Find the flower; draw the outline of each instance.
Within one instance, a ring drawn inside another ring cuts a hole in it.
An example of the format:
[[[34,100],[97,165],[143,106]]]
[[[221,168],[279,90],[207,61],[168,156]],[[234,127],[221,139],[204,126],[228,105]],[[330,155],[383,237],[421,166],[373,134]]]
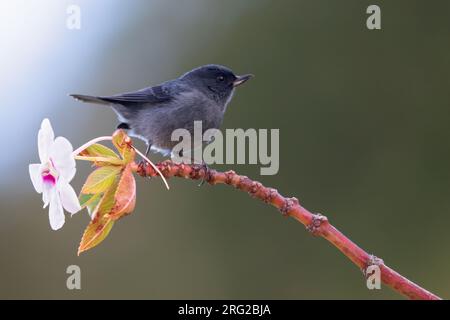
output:
[[[43,119],[38,135],[38,148],[40,161],[41,163],[29,165],[29,171],[32,183],[36,191],[43,194],[44,209],[49,205],[49,217],[51,228],[56,231],[63,226],[65,219],[63,208],[72,214],[78,212],[81,208],[79,201],[75,192],[70,183],[76,173],[75,160],[71,143],[65,137],[58,137],[55,139],[53,130],[49,120]]]

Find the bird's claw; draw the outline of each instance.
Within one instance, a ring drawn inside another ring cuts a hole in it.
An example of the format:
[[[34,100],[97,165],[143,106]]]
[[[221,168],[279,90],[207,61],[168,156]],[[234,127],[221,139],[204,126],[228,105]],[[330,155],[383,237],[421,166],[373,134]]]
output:
[[[208,179],[209,174],[210,170],[210,169],[206,163],[205,162],[201,162],[203,163],[198,166],[200,166],[200,170],[198,171],[203,170],[204,172],[204,174],[202,178],[201,179],[200,184],[199,182],[198,187],[201,187]]]
[[[139,170],[143,172],[147,172],[147,166],[151,165],[145,160],[141,160],[140,162],[139,160],[138,166]],[[151,178],[151,176],[148,176],[148,178]]]

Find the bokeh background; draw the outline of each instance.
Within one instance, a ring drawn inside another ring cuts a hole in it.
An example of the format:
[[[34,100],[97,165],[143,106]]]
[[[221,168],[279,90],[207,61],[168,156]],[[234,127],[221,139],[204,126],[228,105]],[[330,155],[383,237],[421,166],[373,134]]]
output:
[[[370,292],[360,271],[326,241],[311,236],[295,220],[282,218],[276,210],[226,186],[202,186],[187,180],[172,180],[170,193],[164,189],[160,180],[138,179],[138,200],[135,212],[117,223],[104,243],[77,258],[76,249],[89,218],[85,211],[66,219],[66,225],[56,233],[50,230],[47,210],[42,209],[41,196],[35,193],[28,176],[28,164],[38,161],[36,138],[42,118],[49,117],[57,135],[64,135],[76,146],[98,136],[111,134],[117,122],[114,113],[109,109],[79,103],[66,96],[70,93],[111,94],[137,89],[171,79],[192,68],[209,62],[227,65],[239,73],[254,73],[257,77],[240,89],[227,112],[223,128],[280,128],[280,170],[277,176],[259,176],[259,166],[214,166],[222,170],[231,168],[296,197],[310,210],[326,214],[335,225],[365,249],[379,257],[406,276],[443,297],[450,297],[450,144],[450,51],[450,1],[375,1],[382,8],[382,31],[366,30],[366,8],[374,1],[297,1],[241,0],[223,1],[191,0],[181,1],[57,0],[35,1],[0,1],[0,108],[3,115],[0,200],[0,298],[50,298],[229,299],[390,299],[401,298],[387,287]],[[66,287],[67,265],[80,265],[82,273],[82,290],[69,291]],[[66,29],[67,9],[69,3],[81,6],[81,30]],[[80,162],[73,184],[78,191],[91,168]]]

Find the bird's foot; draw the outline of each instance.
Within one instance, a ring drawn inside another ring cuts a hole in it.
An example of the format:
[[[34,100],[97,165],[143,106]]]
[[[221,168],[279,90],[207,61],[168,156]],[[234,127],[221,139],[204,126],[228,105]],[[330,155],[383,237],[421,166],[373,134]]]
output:
[[[197,185],[200,187],[207,181],[209,177],[210,169],[207,164],[203,161],[202,162],[199,166],[200,166],[200,170],[198,171],[203,170],[204,172],[204,173],[199,184]]]
[[[146,170],[149,165],[150,167],[150,165],[147,161],[143,159],[144,160],[139,161],[138,163],[138,167],[140,171],[147,172],[147,170]],[[146,176],[150,179],[151,179],[151,176]]]

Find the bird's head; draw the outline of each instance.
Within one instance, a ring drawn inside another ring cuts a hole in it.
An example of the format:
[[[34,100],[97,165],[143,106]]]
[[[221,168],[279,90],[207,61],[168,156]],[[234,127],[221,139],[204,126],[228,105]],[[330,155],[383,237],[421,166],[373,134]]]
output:
[[[197,89],[203,92],[207,95],[225,104],[231,96],[235,88],[250,79],[253,75],[249,74],[240,76],[235,75],[233,71],[226,67],[218,65],[205,65],[192,70],[181,77],[186,81],[187,81]]]

